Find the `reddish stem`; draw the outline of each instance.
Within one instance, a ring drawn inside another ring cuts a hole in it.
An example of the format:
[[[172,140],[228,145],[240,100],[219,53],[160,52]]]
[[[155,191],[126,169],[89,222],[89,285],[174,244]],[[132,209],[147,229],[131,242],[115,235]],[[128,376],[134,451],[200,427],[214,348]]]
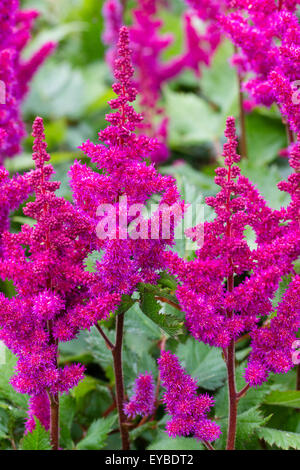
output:
[[[278,11],[281,11],[283,3],[283,0],[279,0],[278,9]]]
[[[49,394],[50,404],[50,439],[52,450],[58,450],[59,448],[59,395],[57,394]]]
[[[203,443],[206,447],[208,450],[215,450],[213,446],[212,446],[210,442],[206,441],[203,441]]]
[[[237,393],[236,398],[237,396],[237,400],[240,400],[244,395],[245,397],[245,395],[250,387],[250,386],[248,383],[241,391]]]
[[[178,310],[181,311],[181,309],[179,305],[172,301],[163,297],[159,296],[155,296],[156,299],[160,301],[168,304]]]
[[[226,450],[234,450],[235,446],[235,442],[237,421],[237,399],[235,379],[235,341],[236,340],[232,339],[227,349],[227,362],[226,360],[228,383],[228,393],[229,407],[228,428],[227,441]],[[229,275],[227,281],[227,292],[233,292],[234,286],[234,275],[232,270],[232,274]],[[231,220],[229,219],[227,224],[226,231],[226,235],[229,240],[231,236]],[[227,196],[227,200],[226,205],[228,210],[230,209],[231,191],[229,191]],[[229,184],[231,180],[231,165],[229,165],[227,179]],[[227,312],[227,317],[230,318],[232,317],[233,313],[229,308]],[[233,265],[232,258],[230,260],[231,267]]]
[[[123,450],[130,450],[129,434],[128,429],[126,425],[126,417],[124,411],[124,395],[125,397],[124,388],[123,374],[122,361],[122,346],[123,340],[124,318],[124,313],[117,314],[116,323],[116,341],[115,346],[112,352],[113,356],[115,376],[116,390],[116,399],[118,411],[120,432],[121,433],[122,447]]]
[[[95,324],[96,327],[100,334],[104,339],[107,347],[109,350],[113,351],[114,347],[115,347],[111,341],[109,339],[102,329],[98,324]]]
[[[291,131],[290,127],[288,123],[285,124],[286,128],[288,144],[290,145],[295,142],[294,134],[292,130]]]
[[[234,340],[232,340],[227,350],[227,369],[228,383],[229,405],[229,415],[228,426],[227,443],[226,450],[234,450],[235,446],[235,442],[237,421],[237,406],[238,402],[236,390],[235,377],[235,344]]]

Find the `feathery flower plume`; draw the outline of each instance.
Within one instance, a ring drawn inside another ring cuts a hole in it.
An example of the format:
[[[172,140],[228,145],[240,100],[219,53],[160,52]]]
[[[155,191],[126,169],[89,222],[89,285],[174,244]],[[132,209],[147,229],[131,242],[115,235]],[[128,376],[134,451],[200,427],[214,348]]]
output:
[[[134,388],[134,393],[129,402],[125,404],[124,409],[126,415],[133,418],[138,415],[144,416],[148,416],[152,414],[154,410],[155,398],[155,389],[153,377],[151,373],[144,372],[144,374],[140,374],[135,381]]]
[[[6,157],[11,157],[20,152],[20,143],[25,134],[25,130],[21,115],[21,111],[20,106],[28,89],[29,82],[39,67],[54,49],[55,44],[51,42],[47,43],[28,60],[24,61],[21,56],[23,50],[30,39],[30,34],[34,21],[38,15],[38,11],[32,10],[24,11],[19,9],[19,0],[2,0],[0,7],[0,85],[3,89],[0,90],[1,95],[4,94],[4,102],[0,101],[0,129],[2,133],[0,140],[0,164]]]
[[[300,104],[293,98],[297,90],[293,83],[299,79],[299,66],[300,26],[295,11],[298,1],[280,1],[281,9],[275,0],[256,1],[238,0],[231,2],[231,6],[238,10],[226,15],[220,15],[219,20],[222,28],[238,49],[238,53],[233,58],[233,63],[236,64],[242,74],[251,74],[244,86],[246,91],[250,93],[253,105],[260,105],[271,106],[273,102],[277,104],[284,118],[288,123],[292,131],[299,134],[300,128]]]
[[[119,35],[119,31],[123,23],[123,8],[122,3],[118,0],[106,0],[103,5],[102,12],[104,20],[104,30],[102,36],[103,43],[109,47],[106,53],[106,61],[112,70],[116,59],[117,49],[117,44]]]
[[[234,119],[228,117],[225,134],[227,141],[224,146],[225,168],[217,168],[215,181],[222,188],[216,197],[208,197],[205,202],[215,209],[216,217],[213,221],[204,223],[204,243],[196,252],[196,259],[189,261],[182,260],[175,254],[170,252],[165,254],[171,272],[178,277],[179,283],[177,294],[182,309],[186,314],[186,323],[192,335],[198,340],[217,347],[227,348],[232,340],[236,340],[243,332],[255,332],[262,318],[268,317],[273,311],[272,300],[283,276],[293,272],[293,262],[300,254],[300,232],[299,225],[288,223],[291,211],[295,211],[294,201],[288,209],[276,211],[269,208],[256,189],[244,176],[240,175],[240,169],[236,164],[240,158],[236,151],[237,144]],[[251,226],[256,235],[256,248],[251,250],[246,241],[245,228]],[[197,242],[199,226],[188,231],[188,235]],[[247,376],[252,386],[258,383],[251,374]],[[227,286],[223,280],[227,278]]]
[[[197,382],[187,374],[181,366],[177,357],[169,351],[162,351],[161,356],[158,361],[161,376],[162,386],[166,389],[163,400],[166,405],[168,413],[173,417],[167,424],[166,429],[170,437],[183,436],[194,436],[197,440],[212,442],[219,438],[221,432],[219,426],[214,422],[207,418],[207,414],[210,410],[214,403],[214,399],[206,394],[197,395]]]
[[[158,141],[157,148],[151,152],[151,160],[155,163],[160,163],[169,157],[169,151],[167,146],[168,132],[168,118],[161,102],[163,85],[177,76],[186,68],[191,68],[199,77],[201,72],[201,65],[209,65],[212,56],[220,41],[220,29],[214,17],[210,18],[206,15],[202,15],[202,19],[206,22],[205,33],[200,33],[195,25],[196,16],[200,17],[200,11],[191,10],[185,13],[184,18],[185,48],[182,53],[167,62],[162,59],[163,54],[173,41],[173,35],[159,33],[164,23],[158,17],[158,13],[163,4],[162,0],[138,0],[137,5],[133,12],[133,24],[129,27],[130,37],[133,53],[133,62],[135,69],[134,83],[139,93],[139,103],[144,119],[137,126],[140,132],[150,137],[155,137]],[[109,47],[107,54],[107,62],[112,68],[116,54],[116,40],[122,21],[122,7],[119,0],[107,0],[104,5],[103,13],[105,21],[105,31],[103,37],[104,41]]]
[[[106,317],[120,302],[123,294],[131,295],[139,282],[156,282],[159,270],[164,268],[162,254],[165,248],[173,243],[174,226],[176,217],[171,218],[170,236],[163,238],[160,231],[155,239],[151,238],[151,229],[162,213],[165,206],[170,207],[177,204],[180,209],[182,204],[173,177],[158,175],[153,165],[146,162],[152,151],[158,147],[156,141],[142,135],[137,136],[134,131],[142,119],[141,114],[136,113],[131,104],[135,99],[137,92],[132,84],[133,68],[131,64],[131,52],[129,48],[129,34],[126,27],[121,27],[118,48],[118,58],[115,63],[115,81],[113,89],[117,96],[109,102],[113,112],[105,116],[110,125],[99,133],[101,144],[94,144],[89,141],[81,145],[81,149],[96,165],[101,173],[96,172],[78,161],[71,167],[70,174],[74,200],[78,211],[84,212],[88,216],[93,229],[90,234],[91,248],[102,252],[102,260],[98,261],[91,285],[90,294],[95,305],[93,309],[83,308],[76,311],[74,321],[82,321],[82,327],[89,327],[96,321]],[[155,193],[161,197],[158,207],[151,219],[144,219],[140,212],[145,205]],[[133,234],[127,234],[128,227],[138,216],[139,221]],[[99,232],[105,225],[108,215],[111,215],[112,227],[109,222],[99,237]]]
[[[295,275],[292,271],[292,280],[277,307],[276,311],[272,312],[270,321],[260,328],[255,328],[251,334],[252,340],[252,351],[246,371],[246,380],[250,383],[260,385],[267,377],[269,372],[280,373],[288,372],[293,366],[291,354],[293,344],[300,326],[300,275]],[[286,223],[285,228],[286,232],[292,231],[299,236],[300,222],[300,141],[299,140],[291,147],[290,154],[290,165],[295,171],[288,177],[288,181],[283,181],[278,184],[279,189],[290,194],[291,200],[285,212],[285,217]]]
[[[84,260],[87,255],[87,245],[83,240],[90,227],[88,221],[68,202],[54,194],[61,183],[49,181],[54,171],[48,163],[50,157],[46,150],[43,122],[42,118],[36,118],[33,127],[34,147],[33,159],[37,168],[29,174],[30,183],[35,192],[35,201],[27,203],[23,214],[36,220],[35,226],[23,225],[21,232],[16,234],[4,233],[2,238],[3,258],[0,263],[0,272],[3,279],[13,280],[18,295],[10,300],[1,293],[0,304],[0,338],[17,357],[16,375],[11,379],[11,383],[18,392],[30,395],[29,422],[26,429],[32,429],[34,425],[33,415],[37,416],[48,429],[48,411],[49,401],[46,396],[57,397],[59,393],[66,392],[73,388],[83,376],[83,366],[76,364],[59,368],[57,363],[58,357],[58,342],[73,339],[78,331],[78,325],[73,325],[73,331],[67,324],[67,318],[78,304],[85,304],[89,275],[84,269]]]

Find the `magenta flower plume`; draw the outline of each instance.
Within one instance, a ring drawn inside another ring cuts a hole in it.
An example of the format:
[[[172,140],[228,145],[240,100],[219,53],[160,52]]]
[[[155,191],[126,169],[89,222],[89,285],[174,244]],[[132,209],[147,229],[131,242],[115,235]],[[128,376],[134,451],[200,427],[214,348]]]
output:
[[[216,50],[221,40],[221,30],[218,18],[226,9],[226,1],[222,0],[203,0],[199,1],[195,0],[186,0],[185,3],[191,8],[184,14],[186,42],[186,47],[187,51],[185,56],[186,66],[194,70],[198,78],[201,74],[201,66],[210,64]],[[195,27],[196,19],[200,19],[203,25],[203,28],[199,28]]]
[[[232,5],[237,11],[219,17],[221,27],[239,50],[233,59],[242,74],[251,75],[245,84],[245,88],[251,96],[252,104],[269,106],[276,103],[292,131],[299,134],[300,128],[300,109],[299,100],[294,98],[296,90],[294,83],[299,77],[299,66],[300,28],[299,22],[295,12],[298,2],[294,1],[283,1],[278,4],[275,0],[255,1],[240,0],[232,2]]]
[[[84,268],[84,260],[87,255],[87,244],[83,240],[90,228],[88,220],[69,203],[62,198],[54,196],[61,183],[49,181],[54,171],[48,163],[50,157],[46,150],[43,122],[41,118],[36,118],[33,127],[34,144],[33,153],[36,169],[29,174],[30,184],[35,192],[35,201],[27,203],[23,213],[36,221],[35,226],[23,225],[21,232],[16,234],[4,233],[2,238],[3,258],[0,263],[1,278],[13,280],[18,295],[10,300],[1,293],[0,304],[0,338],[17,357],[16,375],[10,381],[17,391],[30,395],[29,423],[27,428],[32,430],[34,414],[47,428],[48,402],[44,395],[55,396],[74,387],[83,376],[83,367],[76,364],[59,368],[57,364],[58,358],[58,341],[66,341],[74,338],[80,328],[74,319],[74,308],[86,303],[86,294],[89,282],[89,275]],[[36,411],[43,402],[42,415],[38,415]]]
[[[78,210],[86,214],[93,228],[89,233],[91,248],[102,252],[101,260],[97,264],[91,285],[90,294],[94,302],[93,308],[79,309],[76,313],[75,322],[81,317],[82,327],[89,327],[96,321],[107,316],[110,312],[115,310],[123,294],[131,295],[139,282],[155,282],[158,277],[158,271],[164,268],[162,254],[165,248],[173,243],[176,215],[171,221],[170,235],[163,237],[159,228],[157,238],[151,238],[150,232],[165,208],[175,205],[180,209],[182,204],[173,177],[158,175],[153,165],[146,161],[156,147],[156,141],[145,136],[135,134],[135,129],[142,119],[141,115],[136,112],[130,103],[134,101],[137,93],[132,83],[133,69],[131,62],[128,29],[121,27],[118,48],[118,58],[115,63],[115,74],[116,82],[112,87],[117,96],[108,103],[114,111],[105,118],[111,124],[98,134],[102,143],[96,144],[88,141],[81,146],[82,151],[96,164],[101,173],[96,172],[79,162],[75,162],[70,171],[74,201]],[[150,219],[146,219],[140,215],[135,234],[128,233],[128,227],[145,205],[155,193],[160,196],[160,202],[157,209]],[[133,215],[131,208],[136,208]]]
[[[116,59],[117,51],[117,44],[119,35],[119,31],[123,23],[123,8],[122,4],[120,0],[106,0],[103,5],[102,12],[104,20],[104,31],[102,35],[103,43],[109,47],[106,53],[106,61],[112,70]]]
[[[144,416],[148,416],[152,414],[154,410],[155,400],[155,387],[153,377],[151,373],[144,372],[144,374],[140,374],[137,378],[134,385],[134,393],[129,402],[125,404],[124,409],[126,415],[133,418],[138,415]]]
[[[207,198],[205,203],[214,208],[216,215],[215,219],[188,231],[188,235],[199,244],[196,259],[189,261],[182,260],[174,253],[169,252],[164,255],[171,273],[177,276],[180,283],[176,293],[182,309],[186,314],[186,323],[192,335],[198,340],[217,347],[227,348],[232,340],[236,340],[243,332],[255,332],[262,318],[268,317],[273,311],[272,300],[282,278],[293,271],[293,263],[300,254],[300,225],[289,219],[294,214],[299,214],[299,182],[298,176],[290,176],[287,189],[294,195],[288,208],[277,211],[269,208],[256,189],[244,176],[240,175],[240,169],[236,164],[240,158],[236,151],[237,143],[233,118],[228,118],[225,133],[227,140],[223,152],[225,167],[217,168],[215,181],[221,188],[220,192],[214,197]],[[249,225],[256,234],[256,249],[250,249],[245,237],[245,229]],[[204,242],[200,236],[204,229]],[[296,166],[296,159],[294,155],[293,160]],[[286,189],[284,183],[282,189]]]
[[[259,385],[267,378],[270,371],[276,373],[284,373],[289,371],[293,366],[291,353],[293,344],[300,326],[300,276],[292,274],[293,278],[276,309],[272,314],[269,322],[260,328],[255,328],[251,334],[252,340],[252,351],[246,371],[245,378],[250,384]],[[291,201],[286,210],[286,231],[292,231],[299,236],[300,222],[300,144],[299,140],[291,147],[290,160],[290,164],[294,171],[288,178],[288,181],[284,181],[278,184],[279,189],[290,194]]]
[[[300,275],[296,275],[290,284],[268,325],[256,329],[251,333],[252,341],[252,352],[246,369],[245,378],[251,385],[260,385],[268,376],[269,372],[280,373],[286,373],[294,366],[291,354],[293,343],[296,339],[296,335],[300,327]]]
[[[165,83],[175,78],[186,68],[192,68],[199,77],[202,65],[208,65],[215,50],[220,41],[220,29],[216,20],[216,11],[212,18],[206,15],[202,18],[208,23],[204,34],[200,33],[194,25],[195,17],[203,12],[192,10],[186,13],[184,19],[185,48],[182,53],[168,61],[163,60],[163,55],[174,40],[173,35],[160,33],[164,23],[159,17],[159,10],[165,4],[160,0],[138,0],[137,5],[133,12],[133,23],[129,28],[131,44],[133,52],[132,58],[135,69],[134,83],[139,93],[139,103],[144,119],[137,126],[140,132],[150,137],[154,137],[159,141],[156,149],[151,152],[151,160],[155,163],[160,163],[169,157],[169,151],[167,146],[168,134],[168,118],[165,113],[162,102],[162,88]],[[107,0],[104,5],[103,12],[105,22],[104,41],[109,47],[107,54],[107,61],[112,68],[117,50],[116,46],[118,31],[122,23],[122,7],[119,0]]]
[[[24,61],[21,56],[24,48],[30,39],[30,33],[35,19],[38,15],[37,11],[24,11],[19,9],[19,0],[2,0],[0,7],[0,88],[0,130],[5,132],[0,139],[0,164],[6,157],[11,157],[20,152],[20,143],[25,134],[25,128],[22,120],[20,107],[23,99],[28,89],[29,82],[39,67],[54,49],[55,44],[51,42],[46,44],[27,61]]]
[[[212,442],[219,438],[221,432],[219,426],[214,422],[207,418],[207,414],[210,410],[214,403],[214,399],[206,394],[197,395],[197,382],[187,374],[181,366],[177,357],[169,351],[162,351],[160,359],[158,361],[162,385],[166,390],[163,399],[168,412],[173,418],[168,422],[166,429],[170,437],[183,436],[194,436],[197,440]]]

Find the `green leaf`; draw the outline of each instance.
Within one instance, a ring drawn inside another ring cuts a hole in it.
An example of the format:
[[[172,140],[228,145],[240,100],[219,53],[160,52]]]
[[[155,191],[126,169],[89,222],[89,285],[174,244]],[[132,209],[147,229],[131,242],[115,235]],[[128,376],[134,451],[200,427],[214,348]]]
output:
[[[21,450],[49,450],[51,449],[49,432],[45,430],[45,429],[36,418],[36,426],[33,432],[29,433],[25,436],[21,442]]]
[[[236,442],[236,449],[245,449],[252,446],[252,442],[255,437],[255,432],[258,428],[266,423],[271,417],[264,417],[262,413],[257,406],[249,409],[243,412],[238,414],[237,419]],[[219,449],[224,449],[226,445],[227,435],[228,421],[227,417],[218,421],[218,424],[220,424],[222,433],[220,439],[216,443],[216,447]]]
[[[142,312],[156,324],[168,335],[172,337],[177,335],[182,331],[183,322],[181,322],[173,316],[168,314],[160,313],[162,310],[162,305],[157,301],[153,292],[149,292],[147,285],[140,285],[139,288],[141,298],[140,303],[140,307]]]
[[[298,408],[300,409],[300,391],[296,391],[290,390],[292,391],[274,391],[267,395],[264,401],[265,404],[270,405],[274,405],[287,407]]]
[[[193,93],[182,93],[174,92],[169,89],[165,91],[166,105],[166,112],[170,117],[169,136],[171,148],[178,149],[188,145],[194,145],[214,140],[219,133],[220,123],[220,116],[202,99]],[[199,116],[204,116],[205,118],[199,122]]]
[[[264,170],[259,170],[255,164],[248,159],[243,159],[240,163],[241,170],[242,174],[248,178],[253,184],[257,185],[258,189],[263,197],[264,197],[271,207],[275,209],[279,209],[283,206],[287,205],[290,198],[285,192],[280,191],[277,187],[277,183],[283,179],[279,171],[277,166],[273,165]]]
[[[258,436],[270,445],[272,446],[275,445],[281,449],[285,450],[292,449],[300,450],[300,433],[297,433],[279,430],[266,427],[261,427],[257,432]]]
[[[164,288],[169,288],[167,289],[175,290],[177,287],[177,282],[174,276],[171,275],[165,271],[164,271],[160,273],[158,283],[160,285]]]
[[[94,378],[89,376],[85,376],[83,380],[79,382],[79,383],[71,392],[74,397],[75,397],[76,401],[79,401],[89,393],[97,388],[98,381]]]
[[[176,353],[183,366],[189,374],[196,378],[200,387],[209,390],[215,390],[223,384],[226,376],[226,366],[223,359],[221,350],[217,348],[212,348],[191,338],[190,338],[183,344],[179,344]]]
[[[223,135],[226,116],[234,114],[238,111],[238,84],[236,70],[230,65],[229,60],[232,56],[233,52],[233,46],[229,41],[225,40],[221,44],[216,53],[209,68],[203,68],[203,75],[201,81],[201,89],[206,98],[210,100],[220,107],[221,111],[220,115],[221,119],[220,120],[219,135]],[[201,120],[201,125],[203,124],[203,120]]]
[[[122,301],[117,311],[118,314],[127,312],[134,304],[135,302],[135,300],[130,297],[132,296],[127,295],[123,295],[122,297]]]
[[[247,115],[246,124],[247,140],[249,161],[253,163],[256,167],[261,167],[273,161],[278,155],[279,150],[286,146],[286,135],[284,127],[280,119],[276,119],[261,115],[256,112]]]
[[[273,308],[277,308],[279,303],[281,302],[282,298],[290,283],[292,279],[291,275],[288,275],[284,277],[280,283],[279,286],[278,290],[277,290],[272,303],[273,303]]]
[[[127,311],[125,318],[125,339],[127,342],[127,337],[134,335],[135,341],[139,344],[143,341],[147,342],[142,348],[141,355],[149,345],[149,340],[152,344],[153,339],[156,341],[162,338],[161,329],[151,320],[143,313],[138,303],[136,303]],[[137,349],[134,345],[134,349],[138,353]]]
[[[100,337],[99,333],[95,327],[92,327],[90,331],[85,340],[86,342],[87,351],[93,355],[94,359],[101,367],[106,369],[107,367],[112,366],[113,361],[111,351],[107,348],[104,340]],[[103,327],[102,327],[109,339],[114,343],[115,339],[115,335],[114,331],[109,330]]]
[[[271,417],[264,417],[261,411],[256,407],[254,407],[238,415],[237,422],[237,427],[236,442],[237,448],[247,448],[247,442],[249,439],[257,429],[268,421]]]
[[[203,446],[200,442],[195,439],[191,438],[180,437],[172,438],[167,436],[165,432],[160,432],[156,440],[150,444],[147,448],[147,450],[203,450]]]
[[[68,22],[70,23],[63,24],[50,29],[51,30],[44,30],[39,33],[30,43],[26,50],[26,57],[27,59],[44,44],[50,41],[53,42],[58,42],[63,40],[67,36],[71,34],[77,34],[86,28],[88,26],[83,22]]]
[[[112,429],[116,421],[116,415],[106,418],[102,418],[97,420],[93,422],[88,430],[86,435],[77,445],[77,450],[97,450],[103,448],[105,445],[107,437],[109,433]]]
[[[92,360],[91,354],[88,353],[86,345],[86,339],[88,336],[88,331],[82,331],[76,339],[66,342],[60,343],[59,347],[60,355],[60,363],[73,362],[78,362],[87,363]]]

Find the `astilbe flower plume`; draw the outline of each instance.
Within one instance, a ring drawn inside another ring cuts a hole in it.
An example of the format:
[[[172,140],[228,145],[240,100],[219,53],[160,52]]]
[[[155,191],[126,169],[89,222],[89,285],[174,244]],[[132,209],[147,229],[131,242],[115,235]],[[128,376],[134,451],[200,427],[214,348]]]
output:
[[[216,182],[221,188],[217,196],[207,198],[205,203],[214,208],[217,217],[213,220],[188,231],[188,235],[195,241],[199,241],[199,248],[196,252],[196,258],[190,261],[182,260],[174,253],[169,252],[165,254],[171,273],[177,276],[180,283],[176,293],[182,309],[186,314],[186,323],[192,335],[198,340],[217,347],[226,348],[244,332],[248,332],[252,335],[258,334],[260,322],[273,312],[272,300],[283,277],[293,272],[293,262],[300,254],[300,226],[289,222],[291,211],[295,212],[295,197],[287,209],[271,210],[250,181],[240,174],[240,169],[236,164],[240,158],[236,151],[237,144],[234,119],[228,117],[225,134],[227,142],[224,146],[225,167],[216,169]],[[268,354],[271,359],[261,374],[261,367],[246,376],[251,386],[266,380],[269,370],[286,371],[287,367],[280,369],[280,354],[286,354],[288,343],[282,350],[283,343],[276,344],[275,337]],[[286,331],[287,337],[295,336],[296,324],[294,315],[299,315],[299,311],[289,312],[284,303],[289,302],[288,297],[283,299],[283,309],[290,315],[285,324],[294,323],[294,328]],[[245,228],[251,226],[256,236],[256,248],[251,250],[246,241]],[[204,229],[204,243],[200,235]],[[270,353],[277,348],[277,355]],[[295,297],[291,296],[291,301],[295,303]],[[299,212],[299,198],[297,202]]]
[[[260,328],[256,328],[251,334],[252,340],[252,351],[246,373],[246,378],[249,382],[254,381],[260,383],[266,379],[269,371],[276,373],[285,373],[293,367],[291,354],[293,343],[300,326],[300,278],[299,274],[295,275],[292,271],[292,279],[286,291],[282,297],[275,311],[272,313],[270,321]],[[294,172],[288,177],[288,181],[283,181],[278,184],[279,189],[290,194],[291,198],[290,203],[286,209],[286,224],[285,228],[286,232],[291,231],[299,235],[300,221],[300,141],[299,140],[291,147],[290,156],[290,164]]]
[[[251,73],[245,84],[245,88],[250,94],[252,105],[260,105],[271,106],[274,102],[278,105],[285,120],[289,123],[290,129],[296,133],[300,132],[300,106],[298,100],[294,99],[297,89],[294,85],[295,81],[299,79],[299,66],[300,26],[295,11],[298,1],[284,1],[278,2],[274,0],[256,1],[241,0],[229,2],[237,11],[219,17],[222,28],[239,50],[232,60],[242,75]]]
[[[103,5],[102,12],[104,20],[104,30],[102,35],[102,39],[105,45],[109,46],[106,53],[106,61],[112,70],[116,59],[117,49],[117,44],[119,35],[119,31],[122,26],[123,22],[123,6],[120,0],[106,0]]]
[[[30,183],[35,193],[35,201],[27,203],[23,213],[37,222],[32,226],[24,224],[20,233],[13,234],[6,232],[2,236],[3,258],[0,263],[0,272],[2,279],[13,280],[17,295],[10,299],[1,294],[0,303],[0,338],[17,357],[16,375],[10,381],[18,392],[28,394],[30,399],[28,430],[34,428],[34,415],[39,418],[45,427],[49,428],[49,397],[57,397],[59,393],[68,392],[83,376],[83,366],[76,364],[68,365],[63,368],[58,368],[58,342],[73,339],[78,331],[78,326],[73,323],[73,329],[65,328],[66,317],[70,316],[75,307],[86,302],[86,294],[90,275],[85,271],[83,262],[87,254],[87,245],[84,241],[85,234],[91,229],[83,214],[79,214],[69,202],[54,194],[61,183],[49,181],[53,171],[52,165],[46,164],[50,157],[47,153],[42,118],[36,118],[33,127],[34,144],[33,153],[36,169],[29,174]]]
[[[205,34],[200,34],[195,24],[195,11],[191,10],[185,13],[183,18],[185,42],[182,53],[168,61],[163,61],[163,54],[175,39],[172,34],[162,34],[160,31],[163,25],[163,20],[159,19],[158,14],[163,2],[159,0],[138,0],[137,7],[133,12],[134,18],[133,25],[129,28],[133,51],[133,63],[136,70],[135,79],[137,88],[140,94],[140,103],[143,114],[144,120],[139,126],[147,135],[154,136],[161,142],[158,150],[152,153],[152,161],[159,163],[169,157],[167,145],[168,129],[168,119],[161,104],[162,86],[179,75],[184,69],[189,68],[195,71],[198,78],[201,73],[201,66],[209,64],[212,56],[220,40],[220,33],[216,22],[205,26]]]
[[[169,351],[162,351],[161,356],[158,361],[162,386],[166,389],[163,399],[168,412],[173,417],[167,424],[166,429],[170,437],[183,436],[194,436],[197,440],[212,442],[219,438],[221,432],[219,426],[208,418],[207,415],[214,403],[214,399],[206,394],[197,395],[197,381],[188,375],[181,366],[177,357]]]
[[[38,12],[34,10],[19,10],[19,0],[2,0],[0,7],[0,86],[4,88],[4,103],[0,103],[0,128],[3,132],[3,136],[0,140],[0,164],[6,157],[11,157],[20,152],[20,143],[25,134],[25,129],[21,114],[21,103],[28,90],[29,82],[39,67],[54,49],[55,45],[53,42],[48,42],[29,59],[25,61],[22,57],[22,52],[30,39],[30,34],[34,21],[38,15]]]
[[[131,44],[133,51],[133,62],[135,69],[134,83],[139,93],[139,103],[144,120],[138,124],[140,132],[157,139],[159,144],[151,154],[151,160],[156,163],[160,163],[169,157],[169,151],[167,146],[168,134],[168,120],[162,102],[162,89],[164,84],[178,76],[184,69],[191,68],[196,74],[198,78],[201,74],[201,66],[208,65],[220,41],[220,28],[215,20],[216,11],[212,19],[207,14],[201,17],[205,23],[205,33],[199,33],[195,20],[200,18],[200,11],[190,10],[185,13],[183,18],[184,42],[183,51],[177,56],[167,61],[163,60],[163,55],[174,40],[173,34],[162,34],[163,21],[159,17],[159,10],[166,5],[162,0],[138,0],[136,8],[132,10],[133,16],[133,23],[129,28]],[[107,0],[104,5],[103,12],[105,23],[105,30],[103,36],[104,41],[109,47],[107,54],[107,61],[112,69],[116,55],[116,42],[118,31],[123,21],[122,17],[123,9],[119,0]]]
[[[94,144],[88,141],[81,146],[82,151],[96,164],[101,173],[96,172],[80,162],[75,162],[70,171],[72,191],[76,207],[87,215],[94,230],[90,233],[92,249],[101,251],[102,257],[97,263],[90,291],[91,296],[94,300],[94,308],[87,313],[84,308],[76,312],[76,322],[80,317],[83,327],[88,327],[97,320],[106,317],[120,302],[123,294],[131,295],[139,282],[156,282],[158,275],[158,271],[164,268],[162,253],[167,246],[173,243],[175,217],[168,237],[163,238],[158,230],[157,239],[150,239],[150,228],[159,217],[165,205],[170,206],[178,204],[181,209],[181,202],[173,177],[159,175],[152,164],[148,164],[146,159],[156,147],[156,141],[142,135],[137,136],[134,132],[137,124],[141,122],[142,116],[136,112],[130,103],[134,101],[137,93],[131,82],[134,71],[131,62],[131,53],[129,47],[129,35],[126,27],[121,27],[117,58],[115,65],[115,74],[116,82],[112,88],[118,96],[109,102],[111,108],[117,111],[105,116],[110,125],[98,134],[102,144]],[[157,210],[150,219],[139,218],[140,232],[134,237],[128,237],[127,228],[137,215],[129,212],[133,204],[145,205],[155,193],[161,196]],[[108,224],[105,236],[97,236],[99,225],[104,224],[108,213],[114,214],[112,227]],[[123,205],[121,198],[126,198],[127,204]],[[98,210],[104,206],[103,212]]]
[[[144,416],[148,416],[152,414],[154,410],[155,400],[155,389],[153,377],[151,373],[144,372],[144,374],[140,374],[135,381],[134,388],[134,393],[129,402],[125,404],[124,409],[126,415],[133,418],[138,415]]]

